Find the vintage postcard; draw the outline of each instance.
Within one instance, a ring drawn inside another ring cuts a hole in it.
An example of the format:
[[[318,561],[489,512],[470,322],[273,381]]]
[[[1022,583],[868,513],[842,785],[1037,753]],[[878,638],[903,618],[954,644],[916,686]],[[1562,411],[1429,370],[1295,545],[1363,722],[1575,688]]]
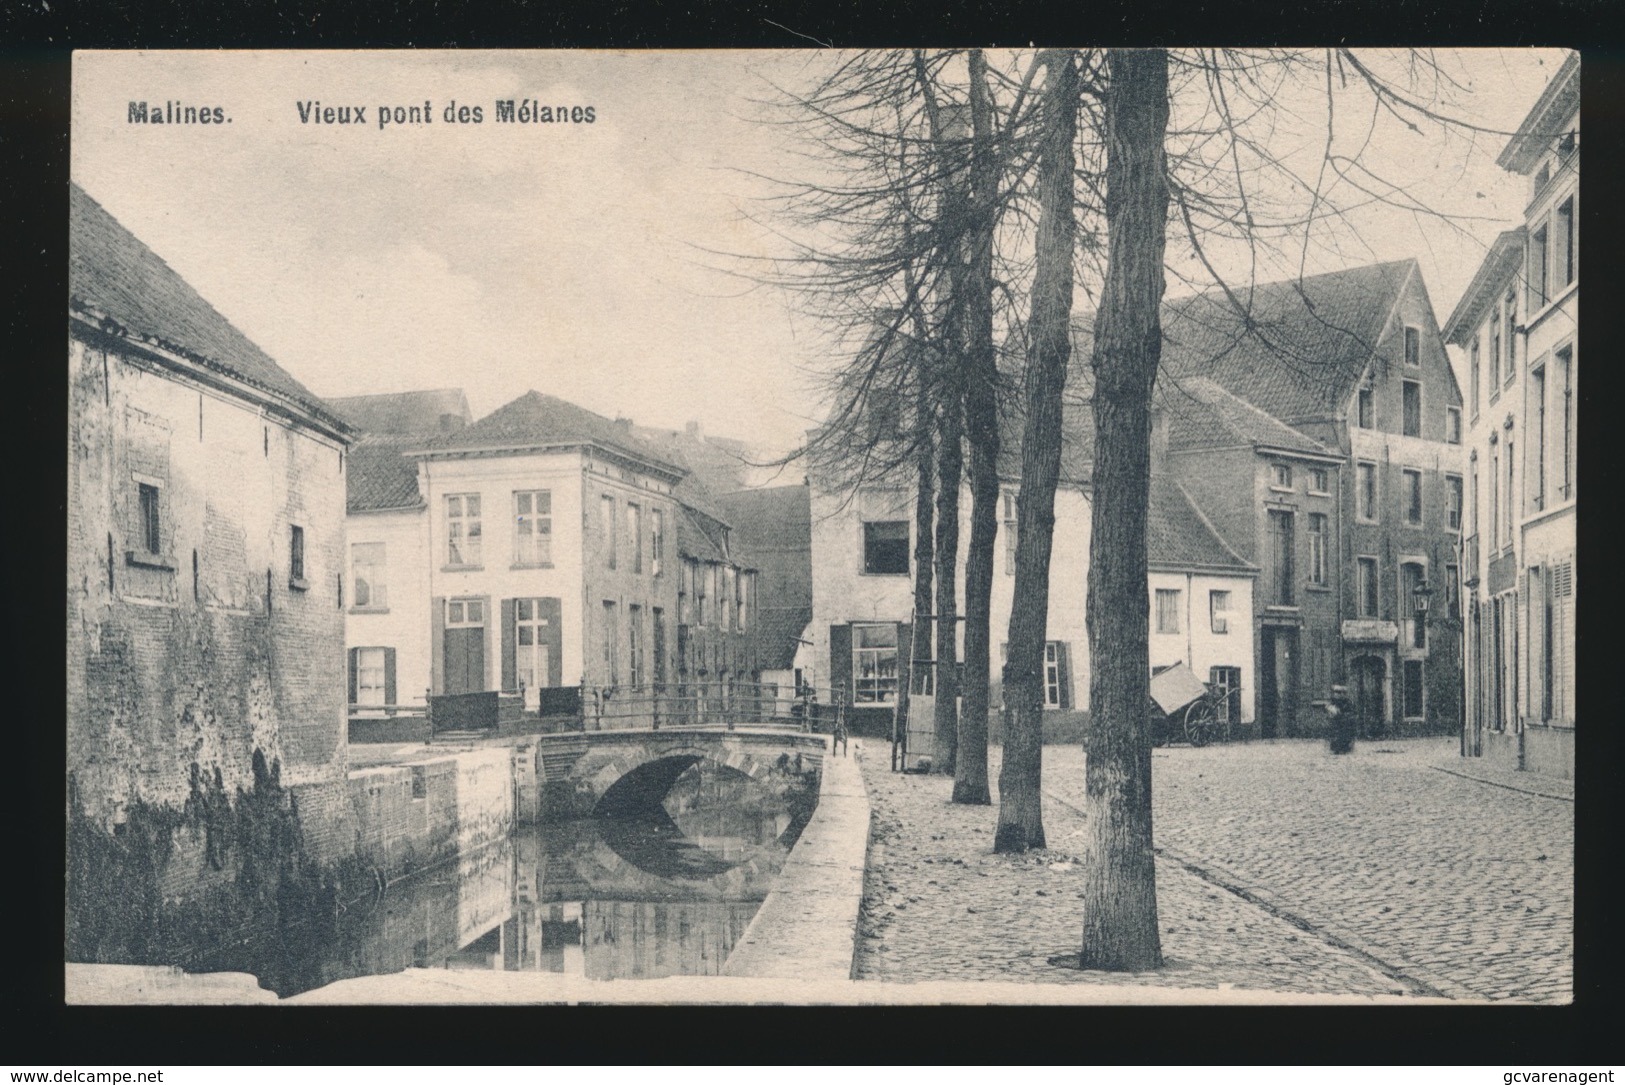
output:
[[[66,993],[70,1003],[1563,1004],[1573,999],[1580,55],[1556,49],[1077,49],[77,52],[73,61],[69,333]]]

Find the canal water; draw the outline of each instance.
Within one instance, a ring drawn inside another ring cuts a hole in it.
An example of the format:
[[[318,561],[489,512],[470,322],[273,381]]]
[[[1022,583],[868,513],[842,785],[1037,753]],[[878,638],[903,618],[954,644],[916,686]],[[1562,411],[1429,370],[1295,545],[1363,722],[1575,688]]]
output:
[[[186,963],[189,971],[249,971],[283,997],[356,976],[393,973],[408,968],[474,969],[568,973],[599,981],[718,974],[765,897],[816,804],[816,779],[782,799],[736,770],[703,759],[681,773],[664,796],[650,795],[640,809],[550,825],[521,826],[508,840],[382,889],[375,896],[348,904],[335,923],[283,929]]]

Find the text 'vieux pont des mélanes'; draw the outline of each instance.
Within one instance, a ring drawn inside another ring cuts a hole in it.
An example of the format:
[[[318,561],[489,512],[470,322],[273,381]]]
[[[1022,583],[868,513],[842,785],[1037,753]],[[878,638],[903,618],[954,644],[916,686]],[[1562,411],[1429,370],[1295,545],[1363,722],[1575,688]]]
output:
[[[299,124],[319,126],[368,126],[377,128],[423,126],[438,123],[455,125],[484,124],[488,118],[498,124],[593,124],[598,116],[593,105],[548,103],[532,98],[495,100],[490,111],[483,105],[473,105],[451,100],[442,105],[426,99],[420,104],[330,104],[317,99],[294,102]],[[127,123],[135,124],[223,125],[233,121],[223,106],[192,104],[174,100],[158,102],[130,100],[128,104]]]

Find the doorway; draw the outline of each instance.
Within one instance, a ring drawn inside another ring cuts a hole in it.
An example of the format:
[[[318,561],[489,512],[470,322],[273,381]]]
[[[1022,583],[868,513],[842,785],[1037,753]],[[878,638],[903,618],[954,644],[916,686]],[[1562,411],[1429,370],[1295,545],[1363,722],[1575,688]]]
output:
[[[1298,645],[1299,633],[1298,628],[1263,626],[1260,632],[1260,672],[1258,716],[1260,738],[1272,738],[1295,734]]]
[[[1386,693],[1386,663],[1382,657],[1371,655],[1356,657],[1352,663],[1350,672],[1358,731],[1365,738],[1377,738],[1384,734],[1387,728]]]
[[[483,599],[454,599],[447,602],[447,613],[443,641],[444,692],[449,695],[485,691],[485,608]]]

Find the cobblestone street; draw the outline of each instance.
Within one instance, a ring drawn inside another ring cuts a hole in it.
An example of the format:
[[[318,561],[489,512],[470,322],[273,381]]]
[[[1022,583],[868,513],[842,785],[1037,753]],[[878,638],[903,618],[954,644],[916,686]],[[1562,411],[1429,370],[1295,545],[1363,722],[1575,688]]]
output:
[[[882,744],[872,742],[862,764],[874,811],[857,976],[902,981],[981,978],[1051,982],[1141,983],[1177,987],[1266,989],[1286,993],[1414,994],[1550,1002],[1568,1000],[1572,985],[1572,805],[1561,782],[1527,776],[1467,779],[1452,738],[1362,743],[1346,758],[1332,758],[1321,743],[1298,742],[1160,749],[1154,753],[1159,915],[1167,968],[1131,977],[1083,973],[1048,964],[1048,957],[1076,952],[1081,925],[1077,881],[1082,843],[1083,755],[1076,747],[1045,747],[1047,851],[1007,858],[991,854],[994,810],[948,804],[948,780],[890,773]]]

